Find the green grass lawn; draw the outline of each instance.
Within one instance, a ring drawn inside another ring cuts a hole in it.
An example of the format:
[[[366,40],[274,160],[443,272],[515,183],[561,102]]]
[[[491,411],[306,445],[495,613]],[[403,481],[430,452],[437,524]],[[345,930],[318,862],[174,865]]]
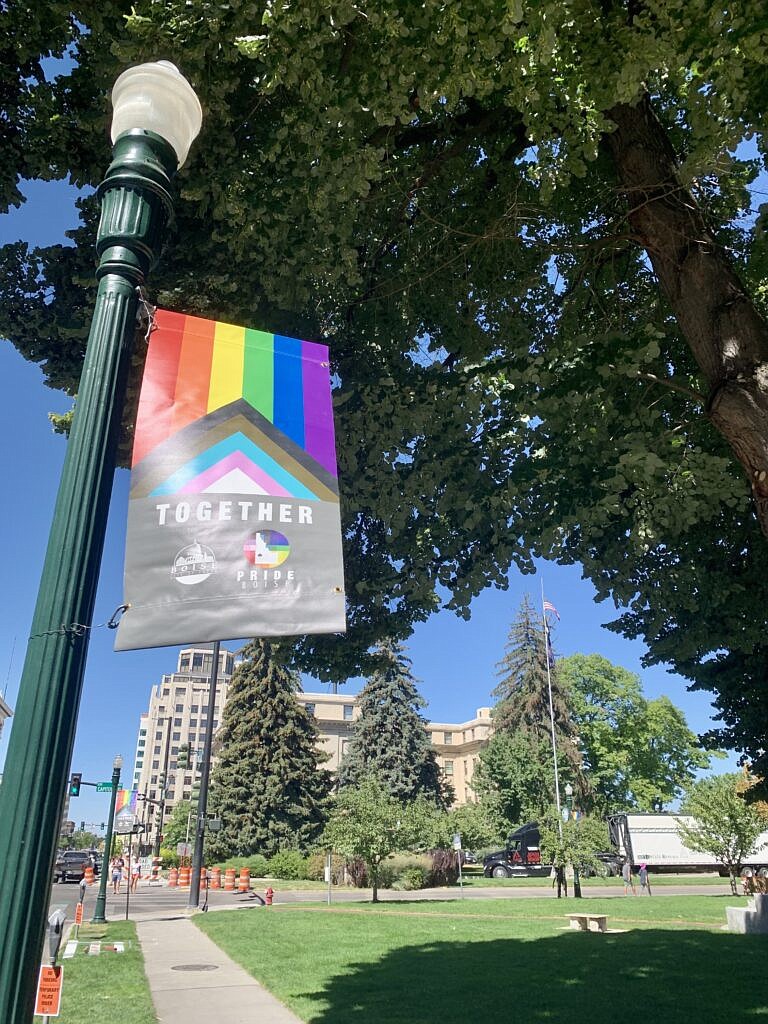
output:
[[[136,938],[135,924],[128,922],[115,922],[104,925],[83,925],[80,930],[80,945],[74,958],[62,961],[64,973],[61,1015],[55,1019],[58,1024],[158,1024],[144,972],[143,957]],[[84,951],[87,943],[100,940],[105,942],[124,941],[127,945],[124,953],[103,953],[98,956],[89,956]]]
[[[740,897],[678,897],[571,900],[539,899],[366,905],[224,912],[195,917],[198,926],[309,1024],[509,1024],[514,1021],[578,1024],[664,1024],[668,1021],[696,1024],[746,1024],[768,1015],[767,938],[724,933],[725,906],[745,903]],[[624,931],[606,935],[568,931],[565,913],[586,908],[609,914],[609,926]]]

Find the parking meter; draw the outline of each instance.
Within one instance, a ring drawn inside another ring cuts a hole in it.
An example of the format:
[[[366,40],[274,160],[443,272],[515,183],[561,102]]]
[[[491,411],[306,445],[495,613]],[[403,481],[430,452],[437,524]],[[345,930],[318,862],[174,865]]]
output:
[[[47,924],[47,934],[50,963],[55,965],[63,935],[64,926],[66,919],[66,911],[61,909],[57,909],[49,916]]]
[[[79,898],[78,902],[83,904],[87,886],[87,882],[84,876],[79,883]]]

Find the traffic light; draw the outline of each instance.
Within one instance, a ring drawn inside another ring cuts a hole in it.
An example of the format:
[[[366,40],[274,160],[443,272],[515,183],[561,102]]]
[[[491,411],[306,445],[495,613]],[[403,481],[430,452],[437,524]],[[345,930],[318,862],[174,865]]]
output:
[[[190,801],[192,808],[196,808],[198,806],[200,797],[200,781],[196,780],[192,785],[190,797]]]
[[[176,765],[178,769],[188,768],[190,763],[190,753],[191,753],[189,744],[184,744],[179,747],[177,756]]]
[[[71,776],[69,794],[71,797],[75,797],[79,796],[81,787],[82,773],[75,773],[73,772]]]
[[[85,821],[81,821],[80,824],[80,831],[83,832],[85,831]]]

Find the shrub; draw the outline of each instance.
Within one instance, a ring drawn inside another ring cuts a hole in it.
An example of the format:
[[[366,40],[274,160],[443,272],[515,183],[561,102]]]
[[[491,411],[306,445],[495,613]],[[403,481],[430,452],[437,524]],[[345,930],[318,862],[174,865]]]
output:
[[[360,857],[352,857],[347,860],[346,867],[348,876],[355,887],[362,888],[367,887],[369,883],[368,878],[367,866],[364,860]]]
[[[458,878],[458,860],[456,852],[452,850],[442,848],[431,851],[431,862],[427,884],[431,886],[443,886],[455,884]]]
[[[392,887],[397,890],[411,891],[424,888],[426,884],[426,873],[423,867],[419,865],[410,867],[405,869],[399,873]]]
[[[162,861],[162,868],[166,869],[179,866],[180,860],[179,855],[173,850],[169,848],[161,847],[160,852],[160,857]]]
[[[317,853],[310,855],[307,859],[305,877],[310,880],[321,881],[325,881],[325,870],[327,862],[327,854],[323,853]],[[339,855],[332,855],[331,866],[331,880],[333,885],[343,884],[344,878],[344,871],[345,861],[343,857]]]
[[[260,854],[255,854],[245,859],[247,864],[250,868],[252,876],[262,878],[267,875],[269,868],[269,863],[266,857]]]
[[[283,850],[275,854],[268,862],[267,866],[269,875],[282,880],[296,880],[305,878],[307,865],[304,857],[296,850]]]

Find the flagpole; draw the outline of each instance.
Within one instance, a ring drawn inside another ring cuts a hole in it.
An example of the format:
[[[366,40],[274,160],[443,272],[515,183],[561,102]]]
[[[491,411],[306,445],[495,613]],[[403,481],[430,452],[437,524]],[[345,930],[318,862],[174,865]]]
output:
[[[554,770],[555,793],[559,833],[561,840],[563,835],[558,762],[556,746],[556,738],[549,653],[550,651],[549,630],[544,602],[544,584],[542,578],[541,585],[542,615],[545,645],[545,657],[547,673],[547,679],[551,734]]]

